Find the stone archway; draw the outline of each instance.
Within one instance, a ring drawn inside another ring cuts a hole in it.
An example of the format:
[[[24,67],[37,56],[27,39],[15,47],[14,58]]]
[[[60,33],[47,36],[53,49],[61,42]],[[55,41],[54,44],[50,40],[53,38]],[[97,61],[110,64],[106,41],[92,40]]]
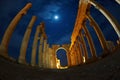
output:
[[[70,66],[70,62],[69,51],[70,44],[65,44],[63,45],[52,45],[52,48],[53,52],[52,52],[54,56],[53,59],[54,57],[54,61],[52,62],[56,65],[52,65],[55,67],[53,68],[57,68],[57,60],[56,51],[60,49],[64,49],[67,53],[66,53],[68,64],[68,66]],[[59,61],[58,60],[58,62],[59,62]]]
[[[67,55],[68,51],[64,48],[63,47],[59,47],[56,51],[55,54],[56,52],[56,64],[57,68],[67,67],[68,65],[68,59]]]

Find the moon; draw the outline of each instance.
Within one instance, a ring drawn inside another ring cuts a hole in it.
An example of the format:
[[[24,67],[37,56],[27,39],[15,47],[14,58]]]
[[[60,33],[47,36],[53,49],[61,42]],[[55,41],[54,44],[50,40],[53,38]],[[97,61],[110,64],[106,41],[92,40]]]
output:
[[[60,16],[56,15],[54,17],[55,20],[59,19],[59,17]]]

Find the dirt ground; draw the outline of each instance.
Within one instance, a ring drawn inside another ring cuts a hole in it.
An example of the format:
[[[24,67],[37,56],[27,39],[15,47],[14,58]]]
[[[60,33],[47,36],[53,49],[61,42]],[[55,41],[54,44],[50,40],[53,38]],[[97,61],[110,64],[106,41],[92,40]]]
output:
[[[64,70],[49,69],[35,68],[19,64],[15,63],[16,62],[11,62],[3,58],[0,58],[0,80],[120,80],[120,47],[118,47],[118,49],[114,51],[111,55],[109,55],[103,59],[96,61],[96,62],[83,65],[69,68]]]

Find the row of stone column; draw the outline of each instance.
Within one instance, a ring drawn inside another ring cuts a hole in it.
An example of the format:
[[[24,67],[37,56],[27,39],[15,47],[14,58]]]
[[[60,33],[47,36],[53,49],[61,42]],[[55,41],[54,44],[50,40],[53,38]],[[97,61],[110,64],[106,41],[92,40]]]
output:
[[[20,50],[20,55],[18,61],[20,63],[26,63],[26,55],[28,44],[30,37],[30,33],[31,35],[32,28],[36,20],[36,16],[33,16],[27,28],[23,38]]]
[[[76,33],[74,29],[74,33],[75,32],[73,36],[72,34],[72,38],[75,38],[71,40],[75,40],[73,44],[71,44],[70,51],[71,61],[71,65],[75,65],[82,64],[84,60],[83,61],[84,57],[83,59],[84,56],[86,61],[88,60],[88,54],[86,44],[84,38],[85,36],[87,40],[90,47],[91,54],[93,59],[97,59],[95,58],[97,57],[95,47],[91,36],[90,33],[87,28],[85,23],[87,18],[90,22],[90,24],[93,28],[96,33],[102,47],[105,55],[106,53],[107,55],[108,51],[110,51],[108,47],[109,47],[105,38],[101,30],[96,22],[91,16],[89,12],[89,8],[91,7],[88,6],[86,14],[86,16],[82,16],[85,17],[83,21],[81,22],[83,23],[78,23],[81,20],[78,20],[80,18],[81,18],[80,16],[78,12],[79,17],[78,15],[77,20],[79,21],[75,23],[77,24],[74,26],[79,27],[81,28],[75,28],[78,30],[78,29],[79,29],[79,33],[77,30],[77,33]],[[103,7],[99,4],[93,0],[88,0],[88,3],[92,4],[92,5],[100,11],[108,20],[111,24],[115,30],[117,34],[119,39],[120,39],[120,26],[114,17]],[[84,32],[84,34],[82,34],[82,29]],[[80,11],[77,11],[80,12],[81,10],[81,9],[80,7],[79,9]],[[86,5],[87,4],[80,4],[82,5]],[[76,36],[78,37],[73,37]],[[82,1],[80,2],[82,3]]]
[[[1,55],[8,58],[8,47],[10,40],[11,37],[17,25],[21,19],[27,12],[32,6],[31,2],[30,4],[29,2],[23,9],[19,11],[19,12],[14,18],[9,25],[5,32],[0,45],[0,55]]]
[[[35,34],[33,43],[32,47],[31,58],[31,64],[32,66],[36,66],[37,64],[36,63],[36,59],[37,55],[36,57],[37,51],[38,50],[37,47],[39,46],[38,57],[38,61],[39,59],[38,63],[40,67],[42,67],[44,63],[43,60],[44,55],[42,54],[45,54],[46,49],[47,39],[46,35],[44,31],[44,23],[41,23],[41,24],[37,26]],[[20,51],[20,55],[18,61],[19,63],[26,64],[26,56],[27,48],[30,37],[31,31],[32,31],[32,27],[36,20],[36,16],[33,16],[31,20],[25,33],[23,38]],[[39,45],[38,45],[38,41],[40,41],[40,45]]]
[[[73,49],[70,50],[74,52],[73,55],[76,55],[76,52],[78,56],[81,55],[80,57],[75,57],[72,59],[78,59],[78,60],[76,64],[73,65],[79,65],[77,63],[78,63],[81,64],[79,63],[81,58],[82,62],[80,63],[83,63],[83,60],[82,60],[84,56],[86,61],[88,60],[88,54],[86,44],[84,39],[84,35],[87,39],[88,43],[90,47],[91,54],[93,59],[97,59],[95,58],[97,57],[95,47],[91,36],[84,22],[82,25],[82,28],[79,32],[78,37],[77,36],[76,41],[73,46]],[[103,45],[104,52],[105,51],[107,51],[107,48],[106,41],[99,27],[100,26],[96,26],[98,24],[94,21],[94,22],[90,24],[97,24],[95,25],[94,25],[94,29],[97,34],[100,41],[101,45]],[[93,20],[93,18],[89,16],[88,18],[91,20]],[[76,49],[75,45],[76,46],[76,42],[78,46]],[[84,34],[82,34],[82,30],[84,31]],[[77,51],[81,51],[82,52],[77,52]],[[81,43],[81,47],[80,46]],[[82,49],[80,48],[82,47]],[[83,53],[82,51],[83,49]],[[74,50],[75,49],[77,50]]]
[[[31,58],[31,65],[34,66],[36,65],[36,55],[37,51],[38,41],[40,41],[38,55],[38,63],[39,67],[42,67],[47,65],[44,65],[45,61],[44,61],[45,59],[44,58],[48,59],[46,58],[46,54],[48,50],[50,51],[51,49],[49,50],[49,45],[47,43],[47,39],[44,29],[44,23],[41,23],[41,24],[37,26],[36,31],[34,38],[32,49]],[[21,19],[27,12],[31,7],[32,5],[33,4],[29,3],[14,17],[14,18],[9,25],[4,34],[2,41],[0,45],[0,55],[4,56],[5,57],[9,58],[8,53],[8,48],[9,42],[13,32],[14,32],[14,30]],[[30,37],[32,29],[33,26],[37,18],[35,17],[37,16],[32,16],[31,21],[30,21],[25,33],[23,38],[20,50],[20,55],[18,61],[19,63],[26,64],[26,55],[28,44]],[[47,63],[47,60],[46,61]]]
[[[47,54],[49,50],[49,45],[47,43],[47,37],[44,30],[44,23],[41,23],[41,24],[37,26],[35,34],[33,43],[32,47],[31,58],[31,64],[32,66],[47,67],[48,58],[48,54]],[[21,47],[20,51],[19,62],[19,63],[26,64],[26,52],[29,40],[30,35],[32,28],[30,28],[28,27],[24,36]],[[35,23],[35,17],[33,16],[31,20],[33,24],[34,21]],[[38,66],[36,63],[36,57],[38,57]],[[38,41],[40,41],[40,44],[38,45]],[[38,56],[36,56],[37,52],[38,51]],[[38,49],[37,47],[38,47],[40,48]],[[31,25],[31,22],[30,23]]]
[[[76,41],[73,46],[70,52],[71,62],[70,66],[75,66],[76,65],[83,64],[84,63],[83,58],[84,56],[87,61],[88,57],[87,48],[85,43],[84,38],[81,32],[80,32],[76,40]]]

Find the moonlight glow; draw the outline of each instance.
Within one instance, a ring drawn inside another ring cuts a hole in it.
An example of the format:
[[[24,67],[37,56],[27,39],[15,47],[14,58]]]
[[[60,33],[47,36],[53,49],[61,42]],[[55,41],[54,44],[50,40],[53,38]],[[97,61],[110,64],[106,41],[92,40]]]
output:
[[[54,17],[54,19],[58,20],[56,19],[60,18],[56,15]]]

